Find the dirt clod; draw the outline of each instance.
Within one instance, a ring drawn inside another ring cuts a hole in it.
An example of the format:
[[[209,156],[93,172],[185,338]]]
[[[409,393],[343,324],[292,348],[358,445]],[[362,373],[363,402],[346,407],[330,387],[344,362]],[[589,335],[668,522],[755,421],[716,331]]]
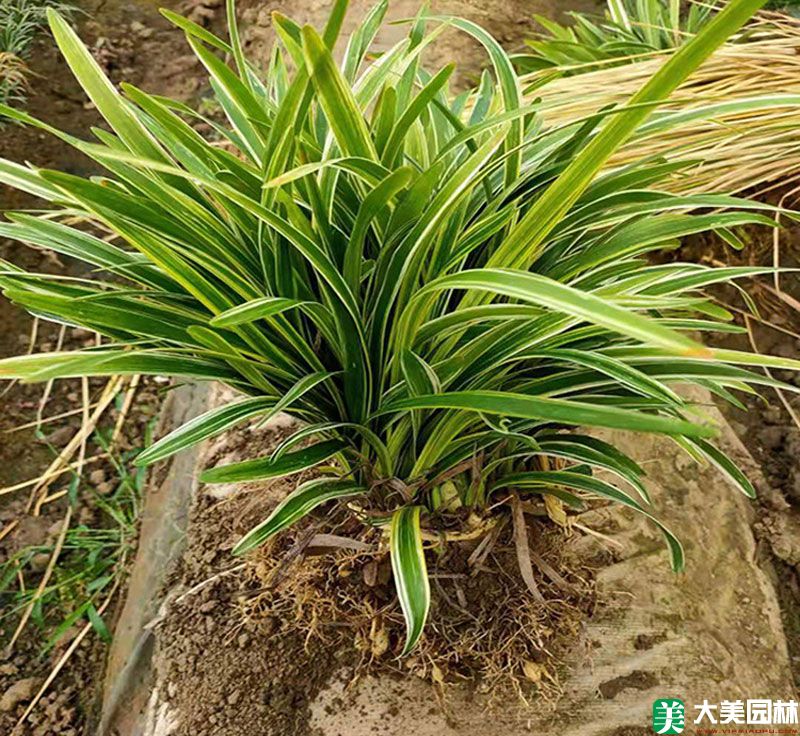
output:
[[[41,573],[45,571],[51,559],[51,555],[47,553],[39,553],[32,556],[28,564],[32,572],[37,573]]]
[[[656,675],[651,672],[639,670],[634,670],[630,674],[618,677],[600,684],[598,689],[603,698],[608,699],[613,699],[622,691],[629,688],[640,690],[647,690],[657,685],[659,681]]]
[[[664,631],[656,634],[641,634],[637,635],[634,641],[634,648],[639,651],[643,651],[651,649],[656,645],[667,640],[667,635]]]
[[[17,681],[8,688],[0,699],[0,711],[9,712],[13,710],[18,704],[30,701],[36,693],[37,689],[41,683],[40,678],[26,678]]]
[[[74,435],[75,429],[69,425],[58,429],[48,435],[46,441],[55,447],[61,448],[67,445]]]
[[[92,471],[89,475],[89,481],[94,485],[98,486],[106,481],[106,472],[104,468],[100,468]]]

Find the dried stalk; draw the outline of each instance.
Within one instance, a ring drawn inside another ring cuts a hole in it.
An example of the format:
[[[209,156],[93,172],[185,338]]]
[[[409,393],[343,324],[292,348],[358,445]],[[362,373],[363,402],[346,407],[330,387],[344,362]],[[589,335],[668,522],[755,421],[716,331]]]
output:
[[[800,179],[800,98],[789,99],[800,94],[800,20],[782,14],[764,12],[748,26],[747,37],[724,45],[693,74],[653,116],[689,111],[709,104],[738,102],[746,99],[763,98],[765,104],[745,112],[725,112],[682,123],[665,131],[641,132],[611,158],[608,168],[616,168],[652,156],[662,156],[669,160],[696,161],[690,176],[675,174],[665,185],[668,190],[687,193],[751,191],[759,194]],[[547,128],[569,123],[609,105],[622,105],[662,65],[672,51],[650,54],[630,63],[559,78],[532,92],[527,101],[541,98],[539,108]],[[522,81],[526,87],[553,71],[549,69],[523,76]],[[779,105],[768,103],[765,99],[779,96],[785,100]]]

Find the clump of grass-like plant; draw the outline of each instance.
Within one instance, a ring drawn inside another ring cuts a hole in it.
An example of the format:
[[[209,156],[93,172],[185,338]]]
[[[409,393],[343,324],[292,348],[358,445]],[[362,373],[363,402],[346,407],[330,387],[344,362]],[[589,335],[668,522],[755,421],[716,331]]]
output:
[[[486,527],[509,507],[498,502],[509,495],[544,495],[570,509],[596,498],[620,503],[652,518],[664,534],[675,570],[685,565],[681,543],[650,513],[641,468],[613,446],[584,432],[585,426],[668,434],[695,458],[709,460],[749,496],[753,487],[709,439],[715,433],[675,384],[697,384],[735,402],[732,391],[771,381],[746,365],[797,368],[800,362],[702,346],[690,333],[732,329],[728,314],[703,294],[704,286],[764,272],[756,268],[710,268],[685,262],[651,266],[646,256],[694,232],[714,230],[729,236],[742,224],[772,224],[770,207],[723,195],[673,196],[656,185],[676,167],[656,162],[598,174],[604,163],[663,99],[758,8],[760,0],[734,0],[647,82],[625,109],[593,115],[566,128],[543,129],[535,104],[523,105],[519,79],[502,47],[481,28],[465,19],[418,16],[407,38],[372,61],[366,56],[387,8],[379,2],[349,39],[340,65],[332,54],[347,3],[338,1],[322,33],[275,13],[278,42],[265,75],[245,60],[234,23],[227,41],[169,12],[208,72],[227,124],[207,121],[227,145],[211,145],[190,126],[199,114],[183,105],[124,84],[121,94],[109,83],[67,23],[54,12],[50,20],[57,42],[81,84],[110,126],[88,143],[5,107],[6,115],[49,131],[93,158],[106,172],[92,179],[0,160],[0,180],[47,200],[52,209],[44,214],[8,213],[0,235],[81,259],[99,271],[90,279],[29,274],[7,262],[0,277],[6,296],[40,317],[88,327],[106,337],[97,349],[13,357],[0,362],[0,377],[39,381],[71,376],[143,373],[222,381],[242,394],[163,437],[138,457],[150,464],[246,421],[288,411],[304,423],[269,455],[206,470],[201,480],[216,484],[284,476],[323,464],[316,477],[302,483],[238,544],[235,553],[247,552],[326,502],[342,501],[363,523],[387,529],[395,583],[408,630],[405,652],[414,646],[423,630],[430,597],[422,540],[428,530]],[[423,50],[449,25],[484,44],[494,72],[478,88],[455,96],[447,90],[451,65],[431,74],[422,65]],[[98,235],[72,225],[82,218]]]
[[[703,2],[684,3],[677,0],[607,0],[606,9],[603,15],[575,12],[569,13],[571,25],[563,25],[542,16],[534,16],[543,29],[540,37],[525,42],[531,51],[514,58],[525,71],[557,67],[572,73],[583,72],[638,60],[651,56],[655,53],[672,50],[682,45],[688,37],[697,33],[714,13],[714,4]]]
[[[65,16],[71,15],[73,7],[58,0],[0,0],[0,103],[24,103],[28,74],[27,61],[36,38],[47,26],[46,14],[48,8],[56,8]]]

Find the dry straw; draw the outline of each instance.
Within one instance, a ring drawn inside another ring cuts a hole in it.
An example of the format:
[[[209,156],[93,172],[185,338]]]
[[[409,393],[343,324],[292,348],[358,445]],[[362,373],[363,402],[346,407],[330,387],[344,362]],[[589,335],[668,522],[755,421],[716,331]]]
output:
[[[677,174],[666,184],[672,191],[689,193],[721,191],[762,194],[771,189],[792,184],[800,179],[800,20],[775,12],[762,12],[735,41],[726,43],[683,84],[629,143],[612,157],[609,166],[619,166],[650,156],[663,156],[671,160],[695,160],[690,176]],[[580,65],[562,68],[573,72],[529,92],[531,98],[541,97],[545,126],[567,124],[607,106],[624,104],[653,74],[675,50],[667,50],[628,58],[630,63],[620,64],[620,59],[609,60],[607,68],[597,68],[598,62],[592,62],[593,70],[580,73]],[[527,89],[554,70],[549,69],[526,75],[522,80]],[[665,126],[668,116],[680,114],[689,118],[680,126]]]

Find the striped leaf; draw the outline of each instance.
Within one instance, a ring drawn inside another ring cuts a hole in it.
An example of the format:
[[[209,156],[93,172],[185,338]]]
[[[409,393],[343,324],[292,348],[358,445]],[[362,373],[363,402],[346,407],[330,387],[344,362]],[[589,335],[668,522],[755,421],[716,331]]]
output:
[[[256,397],[242,400],[213,409],[180,426],[144,450],[137,456],[135,463],[140,466],[147,466],[222,433],[254,417],[265,414],[275,406],[275,399]]]
[[[262,458],[224,465],[208,470],[201,474],[200,481],[208,484],[232,483],[282,477],[305,470],[329,459],[343,450],[346,445],[340,440],[328,440],[291,453],[287,452],[276,458],[269,456]]]
[[[349,497],[365,492],[364,488],[353,482],[323,478],[317,478],[304,483],[287,496],[264,521],[249,532],[237,543],[233,550],[234,554],[241,555],[259,546],[279,532],[295,523],[319,506],[331,500]]]
[[[393,513],[390,530],[390,539],[391,561],[395,585],[406,625],[406,639],[401,656],[408,654],[415,646],[422,634],[430,606],[430,589],[421,537],[420,516],[422,510],[420,506],[412,506],[399,509]]]

